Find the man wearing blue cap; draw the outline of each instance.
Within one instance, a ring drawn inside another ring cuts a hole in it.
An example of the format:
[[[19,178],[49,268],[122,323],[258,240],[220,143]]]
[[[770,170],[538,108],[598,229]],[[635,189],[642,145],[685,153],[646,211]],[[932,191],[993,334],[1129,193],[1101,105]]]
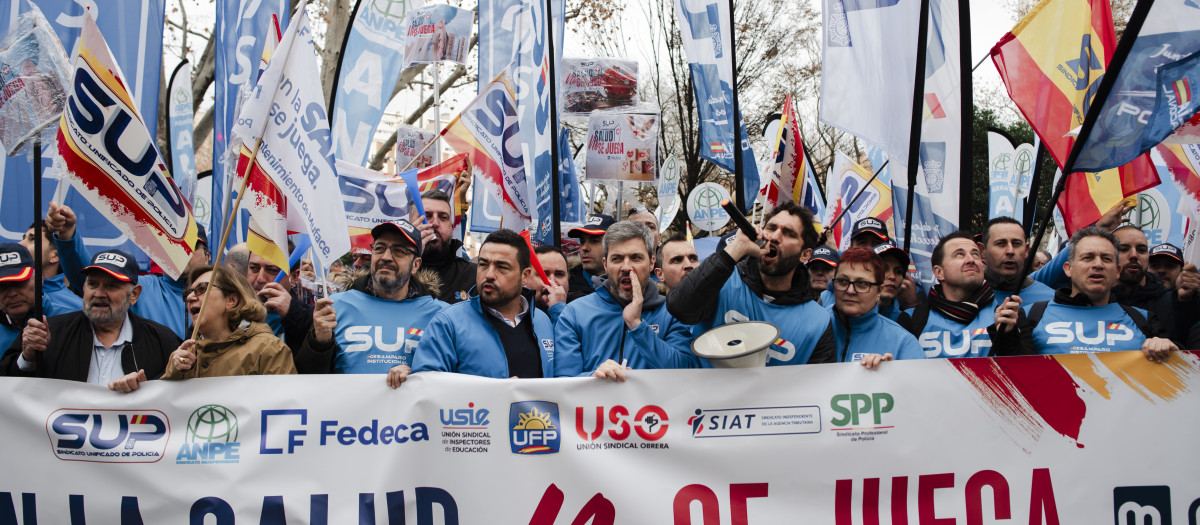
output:
[[[187,338],[188,316],[182,299],[187,276],[196,267],[207,265],[210,259],[207,236],[203,227],[197,224],[199,237],[191,258],[178,279],[156,275],[144,275],[141,280],[141,295],[138,301],[132,308],[133,313],[166,326],[182,338]],[[54,233],[54,240],[66,278],[72,283],[82,282],[81,268],[89,259],[89,253],[80,236],[76,236],[76,217],[70,207],[51,202],[46,218],[47,228]]]
[[[22,244],[0,244],[0,349],[7,349],[19,335],[33,313],[35,301],[35,283],[32,277],[34,273],[33,260],[28,250]],[[78,297],[64,289],[51,293],[43,289],[42,308],[45,317],[81,310],[83,304]]]
[[[341,373],[407,375],[413,363],[413,355],[431,318],[449,305],[437,299],[437,290],[432,288],[427,280],[428,272],[421,274],[422,239],[419,230],[405,219],[377,224],[372,230],[370,273],[355,280],[348,291],[318,300],[314,309],[312,327],[296,355],[297,368],[315,373]]]
[[[139,372],[139,379],[156,378],[162,375],[172,350],[181,344],[181,339],[165,326],[138,316],[129,310],[137,301],[142,290],[138,283],[138,267],[133,257],[119,250],[109,250],[96,255],[89,266],[82,268],[83,310],[50,317],[46,321],[30,320],[22,333],[0,360],[0,371],[6,375],[42,377],[78,381],[107,386],[130,373]]]

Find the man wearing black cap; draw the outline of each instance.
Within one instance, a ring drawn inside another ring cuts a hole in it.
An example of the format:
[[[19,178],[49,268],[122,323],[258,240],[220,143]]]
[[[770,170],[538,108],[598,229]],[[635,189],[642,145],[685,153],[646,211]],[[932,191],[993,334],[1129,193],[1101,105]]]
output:
[[[0,244],[0,350],[7,349],[20,334],[27,321],[33,314],[35,299],[35,283],[32,278],[34,273],[32,257],[23,244]],[[44,289],[42,300],[43,315],[47,317],[79,310],[83,307],[79,297],[64,289],[52,293]]]
[[[905,251],[888,241],[877,245],[872,249],[884,261],[884,279],[880,287],[878,306],[879,313],[894,321],[899,317],[902,310],[915,307],[916,302],[911,295],[906,298],[906,283],[912,279],[907,275],[910,262],[909,256]]]
[[[142,289],[138,284],[138,267],[133,257],[119,250],[109,250],[96,255],[89,266],[81,268],[84,310],[50,317],[45,323],[31,319],[19,339],[13,343],[0,361],[0,369],[5,374],[71,380],[106,386],[131,373],[140,372],[144,378],[157,378],[164,372],[170,352],[181,344],[182,340],[167,327],[140,317],[130,311],[130,307],[138,302]]]
[[[1155,246],[1149,250],[1149,271],[1160,278],[1164,287],[1169,290],[1174,290],[1179,276],[1182,272],[1184,264],[1182,251],[1170,243],[1164,243]]]
[[[876,218],[872,217],[867,217],[857,221],[854,225],[851,240],[851,247],[872,249],[882,243],[890,241],[886,226],[883,222]]]
[[[413,354],[430,319],[448,305],[436,298],[437,294],[417,271],[421,268],[422,242],[418,229],[405,220],[377,224],[372,230],[370,273],[355,280],[350,290],[317,301],[313,314],[313,325],[295,358],[297,368],[316,373],[393,374],[402,371],[406,375],[411,368]]]
[[[578,238],[580,243],[580,265],[571,271],[570,276],[568,298],[569,302],[594,292],[596,284],[592,278],[605,275],[602,239],[609,226],[617,222],[613,217],[603,214],[592,214],[587,216],[583,226],[569,230],[568,237]]]
[[[823,305],[831,305],[835,302],[833,292],[829,287],[830,280],[834,277],[838,263],[839,252],[827,246],[819,246],[813,250],[812,256],[806,264],[813,290],[819,293],[819,302]]]
[[[143,276],[140,281],[141,293],[139,300],[132,307],[133,313],[166,326],[182,338],[188,337],[187,329],[189,320],[183,300],[183,296],[187,275],[196,267],[207,265],[210,259],[207,236],[203,226],[198,224],[198,240],[191,258],[178,279],[172,279],[166,276],[150,275]],[[76,235],[76,217],[70,207],[51,202],[46,218],[47,228],[54,232],[55,244],[67,279],[74,284],[83,280],[79,269],[89,261],[89,253],[80,236]]]
[[[1172,295],[1176,335],[1180,341],[1185,340],[1192,326],[1200,321],[1200,294],[1196,294],[1200,286],[1200,275],[1195,264],[1184,262],[1182,251],[1173,245],[1164,243],[1157,245],[1149,250],[1149,271],[1160,278],[1163,285]]]

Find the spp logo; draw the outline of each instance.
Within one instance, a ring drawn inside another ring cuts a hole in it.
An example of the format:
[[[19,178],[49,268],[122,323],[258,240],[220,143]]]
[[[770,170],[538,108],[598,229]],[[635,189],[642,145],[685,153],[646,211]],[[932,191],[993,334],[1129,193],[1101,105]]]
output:
[[[557,403],[545,401],[524,401],[511,403],[510,407],[509,422],[511,450],[514,454],[533,455],[553,454],[559,452],[561,441],[558,407]]]
[[[1116,525],[1171,525],[1170,487],[1166,486],[1129,486],[1114,488],[1113,493]],[[1192,508],[1197,508],[1194,502]]]
[[[439,416],[443,427],[447,429],[485,429],[489,423],[489,410],[481,408],[476,409],[474,403],[468,403],[467,408],[453,409],[439,409]]]
[[[1084,345],[1106,345],[1111,348],[1120,342],[1131,341],[1134,336],[1133,330],[1125,325],[1100,321],[1095,322],[1096,330],[1090,330],[1091,322],[1073,322],[1062,321],[1050,323],[1046,326],[1046,331],[1050,336],[1047,340],[1047,344],[1069,344],[1077,342]]]
[[[665,436],[669,426],[667,413],[661,407],[654,405],[643,406],[634,413],[622,405],[618,405],[610,407],[595,406],[589,425],[586,408],[576,406],[575,421],[575,429],[578,436],[585,441],[593,441],[601,437],[605,432],[606,422],[609,426],[607,432],[609,438],[619,441],[626,440],[634,433],[643,440],[656,441]]]
[[[856,427],[860,424],[878,426],[882,424],[883,414],[890,412],[894,407],[895,403],[892,395],[884,393],[863,394],[862,393],[835,395],[831,401],[831,409],[836,414],[830,423],[835,427]],[[869,417],[860,417],[869,415]]]
[[[176,464],[205,464],[238,463],[240,459],[239,424],[236,414],[222,405],[210,404],[195,409],[189,416],[185,432],[184,443],[177,454]]]
[[[60,460],[123,463],[155,463],[163,457],[169,437],[170,428],[167,416],[158,410],[102,410],[58,409],[47,420],[47,431],[54,453]]]

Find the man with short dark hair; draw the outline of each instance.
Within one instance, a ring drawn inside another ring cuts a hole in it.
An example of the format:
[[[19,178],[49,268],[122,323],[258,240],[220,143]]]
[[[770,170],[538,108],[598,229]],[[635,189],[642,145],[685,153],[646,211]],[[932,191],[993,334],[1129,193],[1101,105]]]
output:
[[[1027,351],[1042,354],[1088,353],[1141,349],[1147,358],[1162,363],[1177,346],[1163,336],[1166,332],[1159,327],[1154,313],[1111,301],[1112,290],[1118,279],[1119,258],[1117,237],[1102,228],[1091,226],[1076,231],[1069,245],[1068,260],[1063,269],[1072,285],[1058,291],[1052,301],[1040,301],[1029,307],[1028,314],[1021,328],[1022,343]]]
[[[627,218],[627,220],[638,222],[644,225],[653,233],[654,245],[656,249],[662,244],[661,235],[659,231],[659,224],[655,215],[643,206],[639,205]]]
[[[602,277],[605,271],[604,266],[602,240],[605,233],[610,226],[617,222],[612,217],[604,214],[592,214],[587,216],[582,227],[573,228],[568,231],[568,237],[580,239],[580,264],[571,271],[568,298],[569,302],[592,293],[598,285],[597,277]]]
[[[430,321],[416,355],[412,372],[441,371],[496,378],[531,378],[554,377],[556,367],[554,329],[549,317],[534,306],[534,294],[522,284],[534,271],[531,265],[531,254],[525,240],[512,230],[500,229],[489,234],[482,243],[477,257],[476,296],[445,309]],[[404,380],[406,376],[389,377],[389,385],[396,389]]]
[[[0,350],[7,349],[19,335],[33,315],[35,301],[34,260],[23,244],[0,243]],[[80,298],[65,290],[52,294],[43,289],[42,308],[43,317],[49,317],[82,309]]]
[[[54,301],[67,301],[59,306],[69,307],[80,304],[78,295],[68,288],[68,284],[78,287],[79,283],[67,283],[62,272],[59,255],[53,241],[53,234],[43,221],[41,235],[42,249],[42,260],[43,294],[50,297]],[[31,254],[35,253],[35,235],[34,226],[32,224],[18,244],[24,246]]]
[[[441,282],[440,300],[452,304],[466,300],[469,296],[469,292],[476,283],[476,265],[458,255],[463,242],[453,237],[455,219],[450,196],[438,189],[430,189],[422,193],[426,223],[417,225],[419,230],[432,229],[434,236],[427,242],[422,259],[424,267],[436,273]]]
[[[525,281],[525,286],[535,292],[535,302],[538,308],[546,312],[553,322],[557,322],[558,318],[565,307],[569,289],[569,270],[567,262],[561,251],[553,245],[540,245],[535,248],[534,255],[538,260],[551,285],[546,286],[537,275],[533,274]]]
[[[1021,314],[1019,296],[1012,296],[1003,302],[998,301],[984,277],[984,266],[980,248],[969,234],[957,230],[942,237],[932,252],[931,260],[933,273],[938,282],[929,292],[928,301],[902,314],[898,322],[917,338],[928,358],[985,357],[995,355],[992,349],[1014,352],[1019,351],[1013,340],[1001,341],[1002,337],[1017,338],[1016,326]],[[1001,332],[997,323],[1005,325],[1005,329]]]
[[[851,242],[851,247],[856,248],[866,248],[871,249],[882,243],[890,241],[890,237],[883,221],[873,217],[867,217],[856,221],[852,229]]]
[[[131,255],[118,250],[109,250],[96,255],[89,266],[82,268],[83,310],[54,316],[43,321],[31,319],[24,328],[21,337],[14,341],[0,361],[0,369],[6,375],[39,377],[79,381],[107,387],[130,373],[139,372],[139,380],[161,377],[170,355],[183,341],[167,327],[133,314],[129,309],[138,302],[140,293],[137,263]]]
[[[1183,341],[1186,335],[1177,332],[1174,321],[1172,294],[1164,285],[1158,275],[1147,271],[1149,264],[1149,247],[1145,233],[1140,228],[1127,223],[1117,228],[1112,232],[1118,241],[1119,266],[1118,280],[1114,287],[1112,300],[1126,306],[1136,307],[1153,313],[1161,326],[1172,340]]]
[[[687,275],[667,298],[668,311],[679,321],[693,326],[697,334],[721,325],[752,320],[770,322],[780,328],[780,338],[768,351],[768,366],[833,362],[835,358],[831,314],[815,301],[815,292],[810,285],[808,272],[802,267],[816,245],[818,237],[810,211],[792,202],[776,207],[765,219],[765,226],[758,238],[765,244],[761,247],[739,231],[724,248],[705,259],[698,268]]]
[[[690,351],[691,331],[668,313],[664,298],[649,277],[654,265],[653,234],[644,224],[633,221],[621,221],[608,228],[603,240],[604,257],[607,277],[594,293],[568,305],[555,327],[556,349],[556,375],[560,377],[591,376],[620,381],[625,380],[625,369],[691,368],[699,366],[700,362]]]
[[[1029,250],[1024,229],[1021,223],[1010,217],[998,217],[989,221],[985,227],[982,236],[982,254],[986,265],[985,278],[992,288],[997,300],[1001,302],[1013,295],[1019,295],[1026,306],[1035,302],[1052,299],[1054,295],[1053,289],[1029,276],[1023,283],[1016,283],[1021,275]],[[1056,264],[1052,261],[1048,265]]]
[[[335,294],[318,300],[312,315],[312,327],[296,355],[297,369],[311,373],[388,374],[389,380],[396,374],[407,374],[412,364],[413,354],[430,319],[446,306],[420,277],[422,242],[419,230],[404,219],[377,224],[371,231],[373,240],[370,273],[355,280],[348,291]]]
[[[680,283],[684,277],[699,266],[699,257],[694,247],[683,235],[676,235],[671,237],[659,246],[655,261],[656,265],[655,274],[666,288],[668,293]]]
[[[1169,290],[1174,290],[1179,276],[1182,272],[1184,264],[1182,250],[1169,243],[1162,243],[1150,249],[1148,259],[1149,271],[1159,277],[1164,287]]]
[[[198,238],[190,260],[178,278],[173,279],[164,275],[145,275],[140,280],[140,299],[132,305],[132,313],[166,326],[182,338],[191,336],[187,332],[189,321],[183,299],[185,280],[192,269],[209,264],[210,256],[207,236],[203,226],[198,224]],[[54,240],[63,270],[69,283],[82,282],[81,268],[91,259],[80,235],[76,235],[76,217],[70,207],[51,202],[45,221],[48,229],[54,232]]]
[[[878,244],[871,248],[873,252],[880,256],[884,266],[884,277],[880,286],[878,302],[879,314],[893,321],[899,318],[902,310],[915,307],[917,302],[914,295],[909,293],[909,304],[902,304],[901,299],[907,281],[911,281],[911,277],[908,277],[909,257],[906,252],[889,241]]]
[[[810,281],[813,288],[820,296],[819,302],[823,305],[833,304],[834,299],[833,292],[829,288],[829,283],[835,274],[838,263],[839,253],[835,250],[827,246],[818,246],[814,250],[806,266],[810,276]]]

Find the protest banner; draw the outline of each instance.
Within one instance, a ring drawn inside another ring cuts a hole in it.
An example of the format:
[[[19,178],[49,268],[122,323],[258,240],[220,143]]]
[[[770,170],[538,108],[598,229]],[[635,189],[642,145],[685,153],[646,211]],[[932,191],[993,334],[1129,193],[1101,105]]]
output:
[[[195,165],[195,150],[193,142],[193,125],[195,118],[193,107],[192,80],[192,70],[190,64],[185,58],[172,73],[168,85],[168,125],[167,142],[172,161],[172,173],[177,185],[189,203],[195,203],[195,192],[198,176]]]
[[[584,116],[593,111],[638,105],[637,89],[638,63],[633,60],[610,58],[564,58],[562,66],[563,87],[560,95],[565,104],[564,113],[577,116]]]
[[[588,179],[602,179],[628,181],[654,181],[657,177],[657,145],[660,126],[658,113],[634,113],[615,111],[595,111],[590,114],[588,129],[588,147],[585,168],[585,174]],[[643,108],[653,110],[658,108]]]
[[[0,436],[10,453],[0,458],[0,516],[34,516],[42,523],[297,523],[469,523],[716,524],[720,515],[735,524],[816,523],[844,525],[922,523],[1106,524],[1154,514],[1186,524],[1200,501],[1196,451],[1186,444],[1200,433],[1200,394],[1200,355],[1175,352],[1166,364],[1151,363],[1138,351],[1099,354],[889,362],[873,373],[851,363],[733,370],[632,370],[622,385],[593,378],[498,380],[443,373],[416,373],[397,391],[386,386],[383,376],[263,376],[149,382],[130,395],[78,383],[22,378],[0,378],[0,394],[12,402],[0,404]],[[1180,445],[1140,446],[1163,441],[1163,435],[1179,440]]]
[[[892,187],[890,177],[884,178],[888,171],[882,171],[879,177],[873,177],[874,174],[838,150],[827,179],[830,196],[825,226],[832,229],[833,238],[838,244],[838,250],[843,251],[849,247],[854,223],[863,218],[873,217],[887,224],[890,237],[894,238]],[[842,217],[836,225],[831,223],[841,213]],[[850,201],[860,194],[857,201]],[[880,162],[881,167],[888,169]]]
[[[406,67],[422,63],[433,63],[448,61],[464,64],[471,35],[474,16],[472,11],[442,4],[430,5],[409,11],[407,17],[407,31],[405,40],[404,63]]]
[[[370,230],[379,223],[409,218],[409,196],[406,182],[400,177],[356,166],[344,161],[336,161],[340,188],[353,249],[368,248],[372,241]],[[438,189],[450,195],[454,194],[458,173],[469,169],[466,154],[460,154],[429,168],[417,172],[416,183],[419,187],[417,193],[432,189]]]

